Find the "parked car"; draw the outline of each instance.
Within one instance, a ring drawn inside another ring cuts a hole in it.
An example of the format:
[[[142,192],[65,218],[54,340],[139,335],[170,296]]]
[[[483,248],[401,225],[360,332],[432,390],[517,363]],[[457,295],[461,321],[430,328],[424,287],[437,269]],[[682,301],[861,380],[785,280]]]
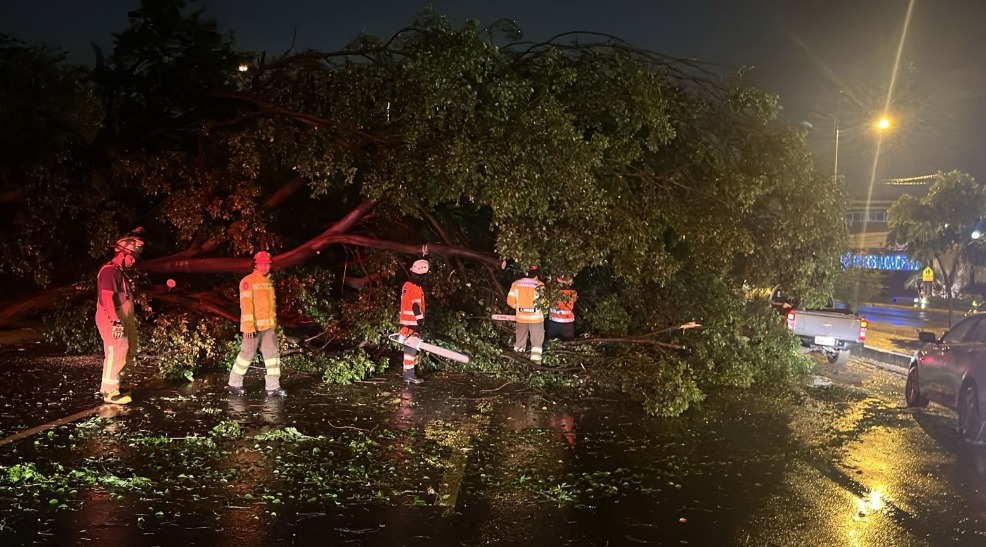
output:
[[[965,318],[957,323],[939,338],[933,332],[919,331],[919,339],[923,344],[913,357],[910,364],[905,389],[905,402],[912,407],[926,407],[930,401],[944,406],[957,412],[959,434],[970,443],[981,444],[986,440],[980,402],[986,400],[986,314],[977,314]]]

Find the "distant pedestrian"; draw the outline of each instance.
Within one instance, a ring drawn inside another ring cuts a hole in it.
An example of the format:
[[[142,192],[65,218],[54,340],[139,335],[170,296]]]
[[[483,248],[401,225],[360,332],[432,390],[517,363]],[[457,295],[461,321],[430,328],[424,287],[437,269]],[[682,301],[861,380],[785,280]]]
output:
[[[576,338],[574,325],[575,319],[574,307],[577,300],[577,293],[572,287],[572,279],[560,276],[556,278],[557,287],[555,291],[557,298],[550,308],[547,322],[545,325],[546,339],[555,339],[568,340]]]
[[[126,365],[132,364],[138,348],[137,330],[135,312],[135,296],[134,285],[127,272],[141,256],[143,247],[142,229],[138,228],[115,242],[113,259],[101,267],[97,275],[97,296],[95,320],[103,345],[104,357],[99,395],[106,403],[123,405],[131,402],[131,397],[120,392],[120,374]]]
[[[425,324],[425,298],[422,286],[425,277],[429,270],[429,263],[425,260],[417,260],[411,266],[408,280],[402,285],[399,318],[400,328],[399,335],[401,341],[405,341],[409,338],[420,338]],[[405,344],[403,348],[402,375],[405,383],[416,384],[424,383],[422,379],[416,376],[415,369],[418,351],[415,347]]]
[[[272,257],[267,251],[260,251],[254,257],[254,269],[252,273],[241,280],[239,287],[241,316],[240,327],[243,336],[240,351],[229,374],[228,387],[229,394],[240,396],[246,393],[243,384],[245,375],[257,352],[258,346],[263,357],[265,368],[265,389],[268,396],[283,397],[288,394],[280,385],[280,364],[279,347],[276,330],[277,322],[275,289],[269,275],[272,267]]]
[[[531,266],[528,271],[526,277],[517,280],[512,284],[507,296],[507,304],[514,309],[516,322],[514,352],[523,353],[527,348],[528,337],[531,343],[530,356],[531,361],[539,363],[542,361],[543,345],[545,335],[544,326],[544,314],[548,307],[544,292],[544,284],[538,277],[538,266]]]

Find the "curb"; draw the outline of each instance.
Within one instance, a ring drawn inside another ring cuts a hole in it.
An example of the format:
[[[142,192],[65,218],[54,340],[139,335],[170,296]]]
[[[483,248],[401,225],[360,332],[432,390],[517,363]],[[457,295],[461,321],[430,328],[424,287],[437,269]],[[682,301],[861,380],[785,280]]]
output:
[[[876,366],[882,369],[898,373],[902,375],[906,375],[913,355],[877,349],[864,346],[859,353],[858,358],[870,365]]]

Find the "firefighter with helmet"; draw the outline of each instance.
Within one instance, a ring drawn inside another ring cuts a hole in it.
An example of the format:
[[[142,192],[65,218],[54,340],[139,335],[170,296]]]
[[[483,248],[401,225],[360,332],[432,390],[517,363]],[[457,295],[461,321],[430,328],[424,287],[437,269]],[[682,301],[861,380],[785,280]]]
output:
[[[132,363],[138,348],[134,285],[126,271],[132,268],[141,255],[144,244],[142,228],[138,228],[115,242],[113,258],[101,267],[97,275],[97,296],[95,322],[103,344],[104,356],[99,394],[105,403],[123,405],[131,402],[131,397],[120,392],[120,374],[125,366]]]
[[[425,322],[425,299],[422,285],[425,277],[429,270],[429,264],[427,260],[420,259],[415,261],[411,266],[407,281],[402,285],[399,318],[400,327],[399,334],[400,340],[404,341],[411,337],[416,337],[420,339]],[[403,350],[402,374],[404,383],[417,384],[423,383],[422,379],[416,376],[415,367],[418,351],[415,347],[405,344]]]
[[[550,308],[547,323],[545,324],[546,338],[551,339],[571,340],[575,338],[575,330],[574,325],[575,319],[574,306],[578,296],[572,285],[574,280],[558,275],[555,280],[558,288],[554,293],[558,296]]]
[[[507,304],[514,309],[516,322],[514,351],[522,353],[526,350],[529,337],[531,345],[530,361],[541,363],[545,335],[544,324],[544,314],[548,307],[545,295],[545,288],[543,283],[538,277],[539,271],[537,266],[530,266],[526,276],[513,282],[507,296]]]
[[[229,374],[228,390],[231,395],[241,396],[246,393],[243,383],[245,375],[259,348],[264,360],[265,372],[265,389],[268,397],[283,397],[288,394],[280,385],[280,365],[279,346],[276,331],[277,326],[275,289],[270,276],[273,258],[267,251],[259,251],[254,257],[254,268],[251,274],[242,279],[239,286],[240,302],[240,330],[243,336],[240,351]]]

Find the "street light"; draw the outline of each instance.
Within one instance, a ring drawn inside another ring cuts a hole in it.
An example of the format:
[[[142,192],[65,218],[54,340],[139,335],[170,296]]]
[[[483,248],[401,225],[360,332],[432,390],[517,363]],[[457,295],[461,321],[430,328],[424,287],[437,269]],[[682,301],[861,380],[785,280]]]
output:
[[[833,177],[836,181],[838,178],[838,172],[840,141],[840,135],[867,126],[863,126],[847,129],[840,129],[838,115],[834,118],[835,138],[835,144]],[[892,121],[886,116],[882,116],[872,124],[873,128],[879,132],[884,132],[892,127]]]

